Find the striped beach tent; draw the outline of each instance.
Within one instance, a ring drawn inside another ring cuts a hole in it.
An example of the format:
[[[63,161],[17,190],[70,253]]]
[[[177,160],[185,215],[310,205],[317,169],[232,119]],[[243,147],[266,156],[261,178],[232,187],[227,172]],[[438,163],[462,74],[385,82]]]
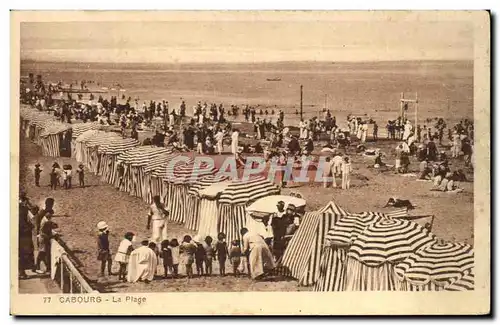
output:
[[[147,199],[148,203],[152,203],[153,197],[159,195],[164,201],[167,196],[167,184],[163,182],[163,176],[167,167],[172,160],[180,155],[179,153],[173,152],[169,150],[166,152],[152,158],[149,162],[144,168],[146,189],[147,195]]]
[[[153,158],[161,154],[169,152],[169,149],[163,147],[151,146],[138,146],[124,152],[116,157],[117,163],[123,163],[124,167],[124,173],[122,183],[120,186],[120,190],[126,191],[131,195],[147,199],[146,187],[144,179],[144,168]]]
[[[473,268],[467,271],[466,271],[464,275],[460,278],[454,282],[450,283],[450,284],[445,286],[444,289],[446,291],[467,291],[474,290],[475,287],[474,282],[474,270]]]
[[[435,240],[435,236],[427,229],[411,221],[398,219],[383,219],[371,224],[360,234],[359,234],[350,247],[347,255],[346,278],[346,291],[389,291],[400,290],[399,284],[395,273],[394,266],[422,247],[429,244]]]
[[[90,171],[97,175],[99,174],[100,157],[98,151],[98,147],[106,145],[115,141],[119,141],[122,137],[116,133],[110,132],[100,131],[100,132],[84,141],[85,151],[86,151],[85,156],[84,164],[88,167]]]
[[[436,241],[427,245],[411,254],[404,260],[395,266],[395,271],[403,291],[440,291],[455,282],[473,269],[474,265],[474,254],[472,246],[461,243],[448,243]]]
[[[320,272],[318,279],[315,285],[315,291],[345,291],[345,286],[347,251],[359,234],[361,234],[368,225],[382,219],[386,219],[385,215],[376,213],[364,212],[364,213],[348,215],[339,219],[327,233],[325,237],[325,246],[321,255]]]
[[[62,123],[57,121],[51,121],[51,123],[47,123],[46,126],[40,135],[40,144],[42,149],[42,153],[44,156],[59,157],[66,152],[70,152],[71,138],[71,125],[66,123]]]
[[[101,134],[102,131],[94,130],[88,130],[79,135],[75,140],[75,158],[79,163],[83,163],[85,159],[86,152],[85,145],[85,141],[93,137],[97,134]]]
[[[95,122],[90,122],[86,123],[76,123],[72,124],[72,140],[71,145],[72,149],[71,151],[71,155],[73,158],[76,157],[76,140],[80,135],[89,130],[99,130],[101,129],[101,125],[99,123]]]
[[[98,147],[98,153],[100,157],[99,171],[98,172],[101,176],[102,180],[110,184],[114,184],[115,180],[116,172],[116,159],[118,155],[126,151],[136,147],[140,145],[140,142],[134,139],[130,138],[118,138],[115,140],[109,142]]]
[[[270,195],[279,194],[279,188],[265,177],[260,176],[249,180],[233,180],[211,184],[198,192],[201,198],[200,204],[199,225],[198,234],[203,237],[209,235],[216,239],[218,232],[226,233],[227,242],[237,239],[241,240],[240,229],[246,225],[246,207],[254,201],[262,197]]]
[[[213,213],[208,212],[207,207],[215,207],[214,211],[217,211],[216,207],[217,203],[215,200],[209,200],[208,198],[202,199],[201,196],[201,191],[213,184],[216,184],[229,181],[231,177],[222,175],[208,175],[199,179],[190,185],[186,201],[186,215],[185,228],[196,231],[199,230],[201,216],[205,214],[208,215],[213,215],[217,216],[217,212]],[[202,200],[206,200],[203,203],[203,209],[201,209]],[[210,219],[205,217],[204,220],[208,221]],[[207,224],[211,224],[209,221]],[[208,230],[207,233],[211,233]]]
[[[166,200],[170,209],[170,220],[177,223],[185,223],[186,219],[188,190],[190,185],[203,176],[214,175],[217,170],[215,168],[213,164],[208,164],[204,162],[197,163],[194,159],[190,158],[187,161],[177,164],[171,168],[167,168],[165,173],[162,178],[164,182],[168,183],[168,196]]]
[[[284,253],[281,264],[278,268],[278,273],[290,276],[298,280],[300,285],[305,286],[310,286],[314,284],[318,278],[320,267],[320,259],[325,237],[328,231],[335,223],[339,219],[348,215],[348,212],[342,208],[333,201],[330,201],[327,205],[318,211],[306,212],[302,219],[299,227],[290,241]]]

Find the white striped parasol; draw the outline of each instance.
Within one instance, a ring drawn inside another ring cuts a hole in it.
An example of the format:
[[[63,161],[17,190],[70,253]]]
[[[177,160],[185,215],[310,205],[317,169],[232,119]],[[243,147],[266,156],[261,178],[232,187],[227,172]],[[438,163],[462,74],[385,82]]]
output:
[[[474,265],[474,254],[472,246],[461,243],[440,243],[437,241],[425,246],[411,254],[404,260],[395,267],[395,271],[400,281],[406,281],[414,285],[424,285],[431,282],[441,287],[450,284],[463,276],[468,271],[472,269]]]
[[[248,181],[234,181],[221,193],[219,202],[222,204],[245,204],[266,196],[275,194],[279,194],[280,190],[275,184],[271,182],[265,177],[257,177]]]
[[[340,218],[328,232],[325,239],[331,242],[336,242],[349,245],[353,243],[354,241],[365,229],[369,225],[381,219],[387,219],[381,215],[365,212],[358,214],[351,214],[344,217]]]
[[[443,290],[450,291],[463,291],[474,290],[474,278],[475,278],[473,269],[467,271],[461,278],[452,283],[445,286]]]
[[[369,225],[356,239],[352,244],[348,253],[348,257],[357,260],[365,265],[375,267],[387,262],[394,264],[403,260],[411,254],[425,245],[435,240],[435,236],[425,228],[411,221],[396,219],[392,219],[386,220],[382,219]]]

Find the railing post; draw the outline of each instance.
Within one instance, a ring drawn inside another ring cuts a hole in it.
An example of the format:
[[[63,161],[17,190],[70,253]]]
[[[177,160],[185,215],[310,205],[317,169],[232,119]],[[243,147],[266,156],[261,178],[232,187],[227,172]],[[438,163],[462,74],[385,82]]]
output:
[[[64,293],[64,262],[62,258],[60,260],[60,270],[61,282],[60,284],[61,292]]]

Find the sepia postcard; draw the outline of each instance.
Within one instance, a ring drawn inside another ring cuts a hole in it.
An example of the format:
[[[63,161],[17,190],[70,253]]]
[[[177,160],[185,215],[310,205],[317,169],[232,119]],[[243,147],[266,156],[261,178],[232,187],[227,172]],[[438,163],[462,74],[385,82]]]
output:
[[[490,15],[484,11],[11,11],[11,261],[11,315],[486,315],[490,310]]]

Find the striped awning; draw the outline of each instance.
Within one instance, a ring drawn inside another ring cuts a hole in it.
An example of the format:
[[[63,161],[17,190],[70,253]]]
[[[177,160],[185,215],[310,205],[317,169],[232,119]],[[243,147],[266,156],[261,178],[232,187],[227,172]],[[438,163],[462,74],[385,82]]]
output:
[[[392,219],[386,220],[382,219],[369,225],[356,239],[352,244],[348,253],[348,257],[353,258],[369,266],[375,267],[387,262],[394,264],[403,260],[417,250],[435,240],[435,236],[425,228],[413,222],[399,219]]]
[[[145,173],[151,173],[152,176],[159,177],[165,174],[165,171],[172,160],[180,155],[180,153],[173,152],[169,148],[168,151],[157,156],[150,160],[148,164],[144,168]]]
[[[97,134],[101,134],[102,131],[94,130],[87,130],[78,136],[75,140],[77,142],[85,142],[89,139],[93,137]]]
[[[115,141],[120,141],[118,140],[122,138],[118,134],[109,132],[100,131],[100,132],[89,138],[85,141],[88,148],[93,147],[97,147],[111,143]]]
[[[127,163],[134,167],[145,166],[148,164],[151,159],[161,154],[169,152],[167,148],[154,146],[139,146],[126,151],[122,153],[117,156],[117,160],[122,162]]]
[[[436,241],[418,250],[411,254],[404,260],[395,266],[395,272],[401,281],[405,280],[415,285],[424,285],[431,281],[440,286],[448,285],[460,278],[468,271],[472,269],[474,265],[474,254],[472,246],[461,243],[440,243]]]
[[[170,164],[168,166],[165,170],[165,173],[160,175],[164,181],[176,184],[194,183],[198,179],[210,175],[214,175],[217,170],[213,164],[209,164],[203,161],[198,163],[195,159],[190,158],[186,161],[180,162],[174,165]]]
[[[91,122],[87,123],[76,123],[72,125],[73,133],[72,131],[72,136],[73,138],[77,138],[79,136],[83,133],[89,130],[97,130],[101,129],[101,125],[98,123],[94,122]]]
[[[213,184],[215,184],[228,181],[230,178],[229,176],[221,175],[209,175],[207,176],[203,176],[205,177],[199,179],[191,185],[189,189],[188,194],[191,195],[199,196],[201,191],[206,188]]]
[[[474,290],[474,269],[470,269],[472,270],[467,271],[461,278],[450,284],[445,286],[443,290],[452,291],[463,291]]]
[[[40,135],[41,137],[45,137],[65,132],[71,129],[71,124],[63,123],[56,121],[53,121],[46,123],[45,128],[41,133]]]
[[[386,219],[385,217],[377,214],[373,214],[368,212],[364,212],[364,213],[348,215],[338,220],[334,225],[328,232],[325,237],[326,240],[333,242],[337,242],[349,245],[353,243],[356,238],[371,224],[381,219]]]
[[[278,186],[271,182],[265,177],[259,177],[248,181],[233,181],[220,195],[219,203],[224,204],[245,204],[266,196],[280,193]]]
[[[111,155],[117,155],[140,145],[140,141],[130,138],[123,138],[119,137],[100,146],[99,145],[98,151],[99,153]]]

